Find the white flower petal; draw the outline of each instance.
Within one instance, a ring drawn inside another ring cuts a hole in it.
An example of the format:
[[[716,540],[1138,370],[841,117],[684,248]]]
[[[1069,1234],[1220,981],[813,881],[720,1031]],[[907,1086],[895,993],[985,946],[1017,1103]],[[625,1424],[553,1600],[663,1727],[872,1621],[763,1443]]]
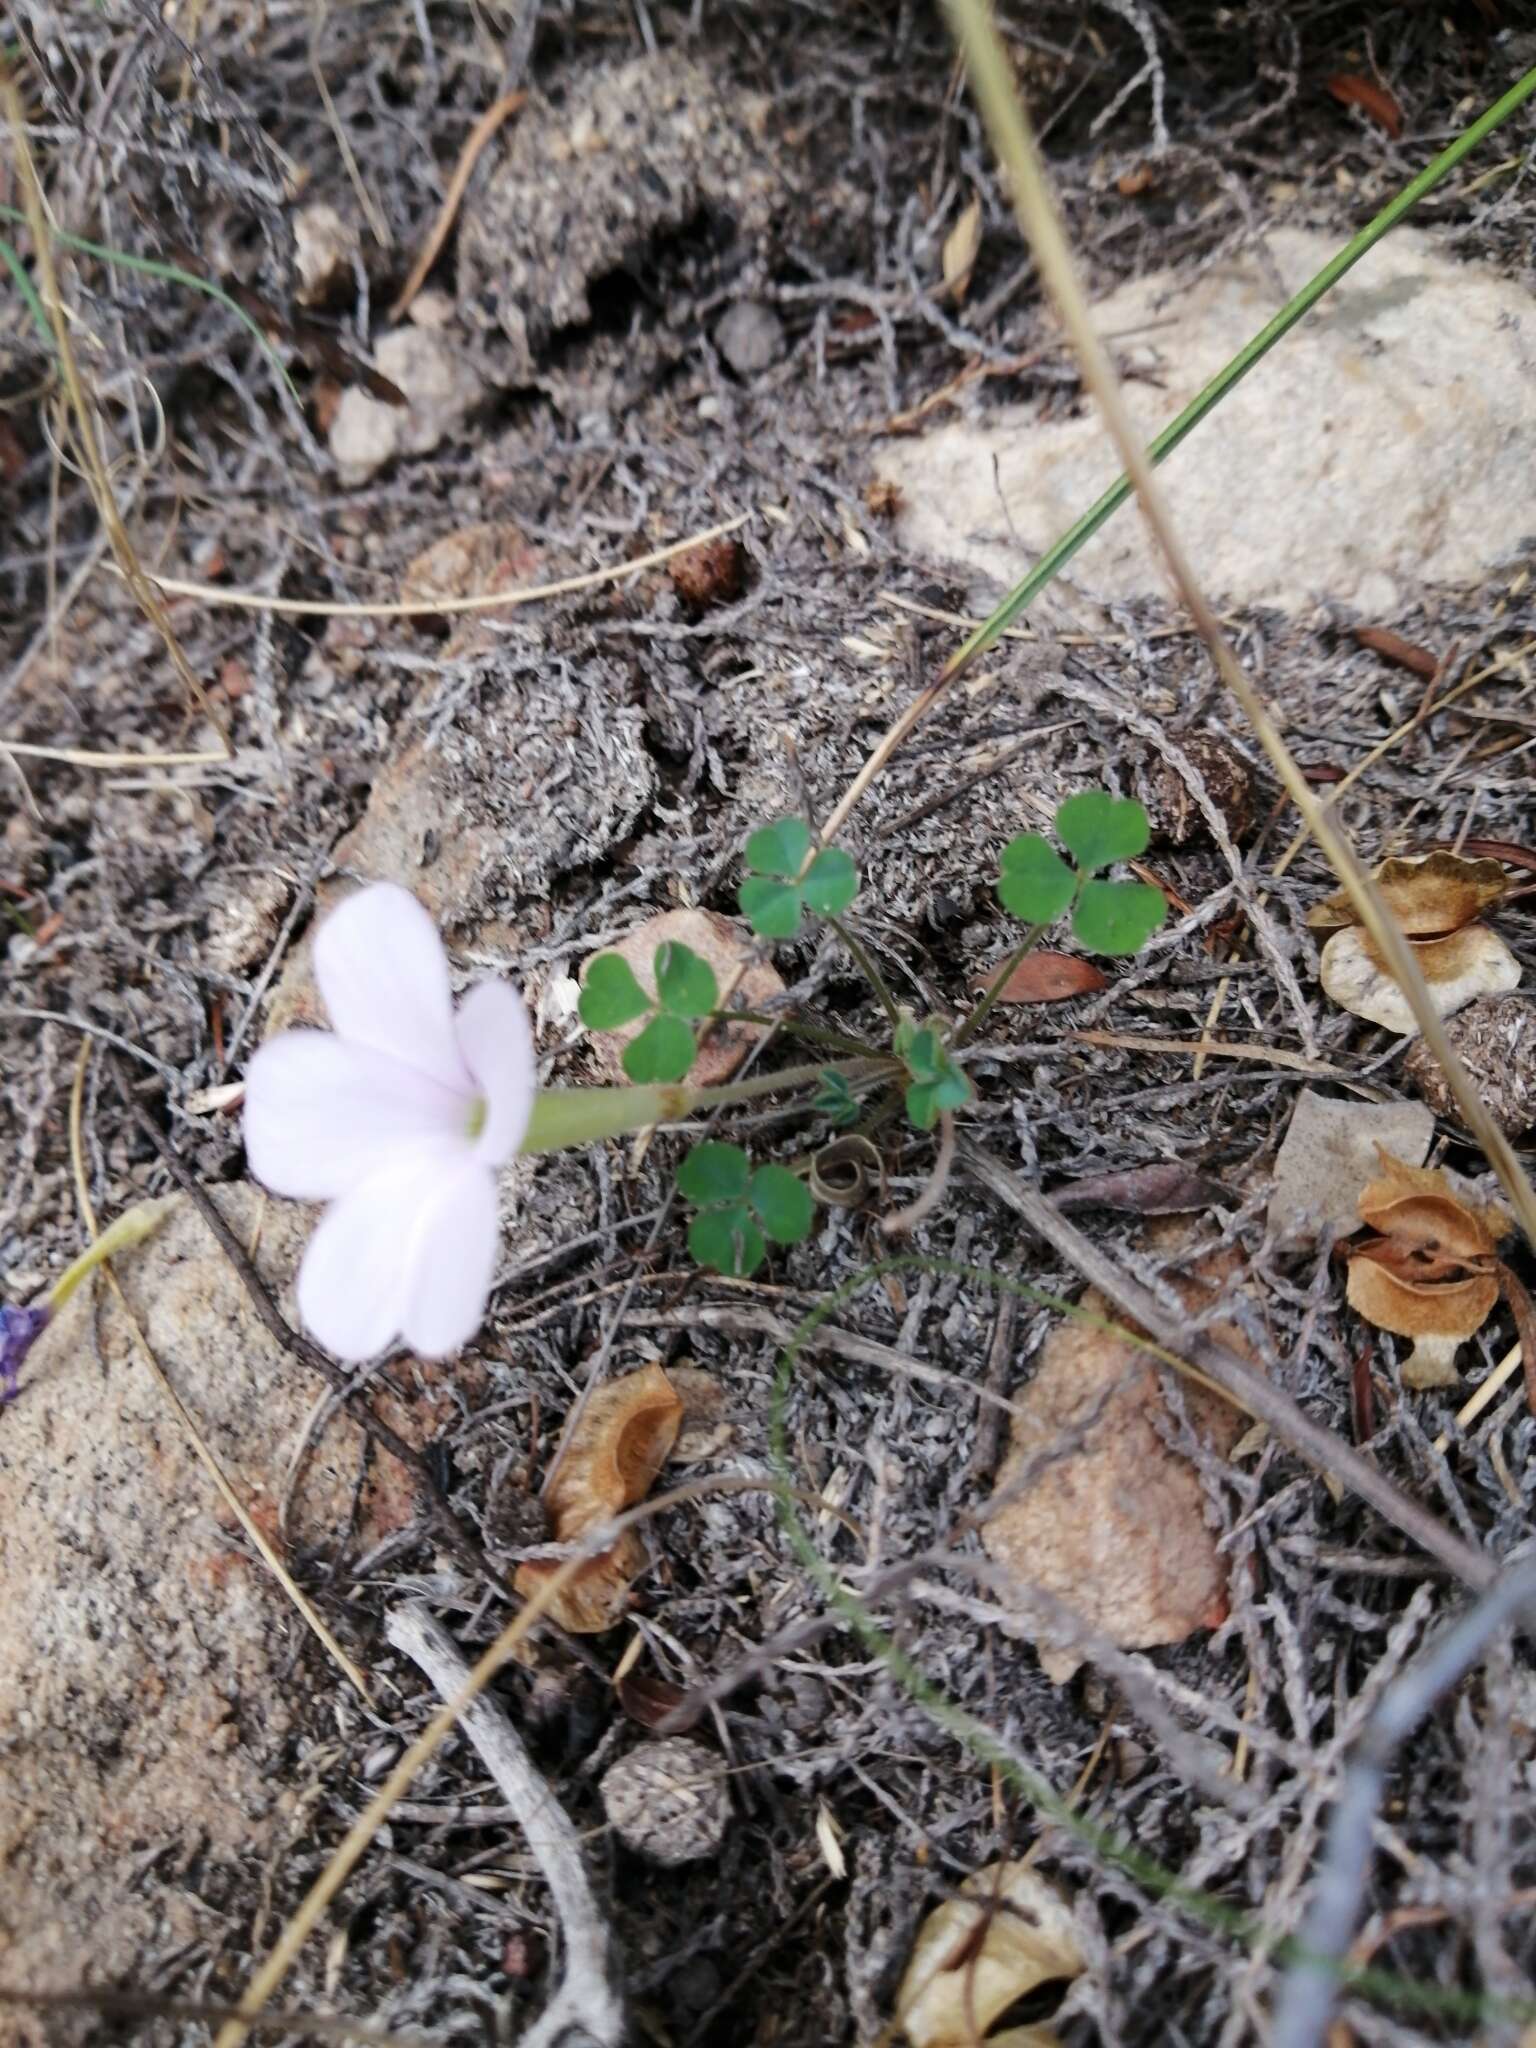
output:
[[[327,1349],[346,1362],[370,1358],[401,1334],[424,1356],[441,1356],[466,1342],[479,1326],[493,1278],[497,1235],[497,1199],[493,1174],[467,1157],[463,1145],[423,1144],[405,1151],[327,1208],[306,1251],[298,1277],[298,1303],[304,1327]]]
[[[432,1171],[432,1158],[403,1155],[349,1191],[327,1209],[308,1245],[298,1274],[297,1297],[301,1320],[312,1337],[338,1357],[351,1363],[374,1356],[399,1333],[410,1291],[412,1247],[421,1221],[421,1187]]]
[[[486,1105],[486,1120],[476,1145],[476,1157],[488,1165],[501,1165],[515,1153],[528,1125],[537,1088],[537,1060],[530,1021],[518,992],[505,980],[487,980],[471,989],[456,1012],[455,1027],[462,1056]]]
[[[498,1211],[495,1176],[487,1166],[472,1165],[460,1171],[451,1182],[434,1190],[412,1246],[408,1296],[401,1327],[407,1343],[421,1356],[435,1359],[457,1351],[475,1335],[483,1319],[496,1264]]]
[[[245,1084],[244,1135],[251,1173],[273,1192],[296,1199],[319,1200],[342,1195],[407,1147],[435,1139],[459,1139],[467,1153],[468,1098],[381,1053],[321,1031],[295,1030],[279,1034],[260,1048],[248,1066]]]
[[[436,926],[426,909],[406,889],[386,882],[367,886],[348,898],[322,922],[314,943],[315,977],[338,1035],[387,1054],[447,1087],[467,1091],[471,1084],[455,1037],[447,958]]]

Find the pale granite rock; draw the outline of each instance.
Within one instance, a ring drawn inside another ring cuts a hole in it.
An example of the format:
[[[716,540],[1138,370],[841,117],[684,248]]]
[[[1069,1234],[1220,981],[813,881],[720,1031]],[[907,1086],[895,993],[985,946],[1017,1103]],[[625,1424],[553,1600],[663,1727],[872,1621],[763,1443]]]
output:
[[[1210,594],[1224,600],[1300,608],[1320,599],[1344,601],[1375,617],[1392,610],[1403,590],[1475,580],[1536,531],[1529,481],[1536,466],[1536,304],[1524,288],[1484,266],[1451,260],[1423,233],[1403,227],[1388,237],[1283,340],[1161,466],[1180,535]],[[1115,478],[1120,466],[1090,403],[1074,418],[1042,420],[1031,406],[995,408],[881,448],[876,473],[900,490],[899,538],[913,555],[960,563],[1003,586],[1014,584]],[[1165,270],[1121,287],[1094,308],[1099,331],[1113,340],[1131,413],[1150,440],[1337,249],[1332,236],[1285,228],[1193,280]],[[1097,600],[1165,594],[1169,582],[1135,509],[1125,505],[1069,565],[1068,581]]]

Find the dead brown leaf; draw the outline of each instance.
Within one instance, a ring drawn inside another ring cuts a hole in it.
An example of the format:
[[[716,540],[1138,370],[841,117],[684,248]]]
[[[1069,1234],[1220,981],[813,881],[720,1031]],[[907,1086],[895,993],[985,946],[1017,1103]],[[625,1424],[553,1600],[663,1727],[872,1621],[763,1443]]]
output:
[[[1467,857],[1493,859],[1529,870],[1536,870],[1536,849],[1511,840],[1471,837],[1460,842],[1459,851]]]
[[[1358,1200],[1359,1219],[1373,1230],[1417,1249],[1473,1258],[1491,1254],[1513,1228],[1513,1218],[1499,1205],[1472,1202],[1456,1190],[1443,1169],[1411,1164],[1378,1147],[1381,1175],[1363,1187]]]
[[[616,1690],[621,1707],[630,1719],[651,1733],[665,1726],[667,1734],[687,1733],[701,1718],[702,1708],[690,1708],[680,1713],[689,1697],[683,1688],[654,1674],[632,1672],[617,1681]]]
[[[1015,1399],[1012,1439],[981,1534],[987,1552],[1021,1581],[1055,1596],[1120,1646],[1143,1647],[1180,1642],[1197,1629],[1218,1626],[1228,1612],[1226,1569],[1205,1515],[1202,1487],[1193,1465],[1169,1448],[1158,1426],[1165,1411],[1159,1368],[1145,1349],[1091,1322],[1072,1320],[1057,1325],[1047,1338],[1037,1372]],[[1228,1454],[1243,1425],[1236,1409],[1192,1387],[1184,1393],[1192,1420],[1219,1456]],[[1046,1641],[1041,1647],[1041,1664],[1053,1681],[1064,1682],[1081,1660],[1075,1649]],[[1192,1309],[1206,1305],[1214,1291],[1199,1281],[1179,1283]],[[1109,1318],[1109,1306],[1090,1290],[1079,1305],[1089,1316]],[[1240,1332],[1223,1326],[1222,1339],[1252,1355]]]
[[[896,2000],[896,2020],[913,2048],[968,2048],[984,2039],[992,2022],[1038,1986],[1081,1975],[1087,1965],[1067,1896],[1024,1862],[1003,1862],[980,1870],[962,1884],[959,1895],[938,1906],[920,1926]],[[1028,2037],[1041,2044],[1055,2039],[1049,2029],[1031,2029]]]
[[[1103,990],[1108,984],[1107,977],[1087,958],[1047,951],[1029,953],[1013,967],[997,998],[1004,1004],[1051,1003]],[[978,978],[973,984],[978,993],[988,992],[996,985],[1002,972],[1001,968]]]
[[[553,1542],[571,1543],[643,1498],[675,1445],[684,1405],[661,1366],[653,1364],[600,1388],[592,1398],[545,1490]],[[636,1531],[627,1529],[613,1546],[588,1561],[551,1604],[550,1613],[571,1633],[597,1633],[613,1625],[625,1612],[629,1584],[644,1566],[647,1553]],[[517,1567],[517,1591],[530,1596],[562,1568],[556,1560],[531,1560]]]
[[[963,210],[943,245],[941,263],[944,286],[957,303],[964,299],[981,245],[982,233],[982,203],[979,195],[973,197]]]
[[[1174,1161],[1072,1180],[1051,1189],[1051,1199],[1058,1208],[1066,1212],[1091,1207],[1105,1207],[1150,1216],[1208,1211],[1216,1203],[1231,1196],[1222,1183]]]
[[[1348,1297],[1351,1306],[1375,1327],[1408,1337],[1444,1337],[1464,1339],[1480,1328],[1499,1298],[1499,1281],[1494,1272],[1458,1275],[1451,1265],[1416,1260],[1413,1256],[1389,1251],[1380,1257],[1365,1249],[1350,1259]],[[1421,1269],[1431,1277],[1421,1280],[1412,1276]]]
[[[1391,92],[1375,81],[1353,74],[1338,73],[1326,81],[1329,93],[1342,104],[1357,106],[1394,140],[1402,134],[1403,116],[1399,103]]]

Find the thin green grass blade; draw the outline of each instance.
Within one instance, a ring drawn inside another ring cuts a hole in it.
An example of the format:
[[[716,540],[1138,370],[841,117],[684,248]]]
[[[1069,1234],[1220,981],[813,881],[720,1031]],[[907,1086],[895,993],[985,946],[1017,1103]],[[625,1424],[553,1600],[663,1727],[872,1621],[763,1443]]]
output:
[[[1536,92],[1536,71],[1534,67],[1438,155],[1314,276],[1149,444],[1147,453],[1155,464],[1172,452],[1286,333],[1434,187]],[[1124,474],[1056,541],[1039,562],[947,662],[940,678],[947,680],[958,674],[1018,619],[1080,549],[1132,495],[1132,485]]]
[[[245,326],[295,403],[302,409],[302,399],[286,368],[259,325],[222,286],[176,265],[126,252],[56,229],[53,238],[66,249],[195,290],[218,301]],[[38,319],[43,311],[18,256],[8,243],[0,242],[0,254]],[[25,226],[26,215],[7,205],[0,204],[0,219]],[[51,334],[44,317],[41,323],[52,347]]]
[[[39,331],[46,348],[51,355],[54,347],[53,336],[45,311],[19,254],[12,244],[0,237],[0,260],[9,272]]]

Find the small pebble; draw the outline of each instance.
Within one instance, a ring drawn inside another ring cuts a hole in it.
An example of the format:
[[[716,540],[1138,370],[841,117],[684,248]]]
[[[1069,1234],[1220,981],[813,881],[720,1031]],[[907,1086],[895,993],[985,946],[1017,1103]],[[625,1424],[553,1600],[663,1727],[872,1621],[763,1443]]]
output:
[[[781,321],[772,309],[757,302],[740,301],[730,307],[716,326],[714,340],[730,367],[740,376],[751,376],[768,368],[778,359],[784,348],[784,332]]]
[[[739,541],[731,536],[721,536],[711,541],[698,543],[673,556],[668,566],[672,583],[680,596],[694,611],[703,611],[713,604],[730,602],[741,594],[745,573],[745,553]]]

